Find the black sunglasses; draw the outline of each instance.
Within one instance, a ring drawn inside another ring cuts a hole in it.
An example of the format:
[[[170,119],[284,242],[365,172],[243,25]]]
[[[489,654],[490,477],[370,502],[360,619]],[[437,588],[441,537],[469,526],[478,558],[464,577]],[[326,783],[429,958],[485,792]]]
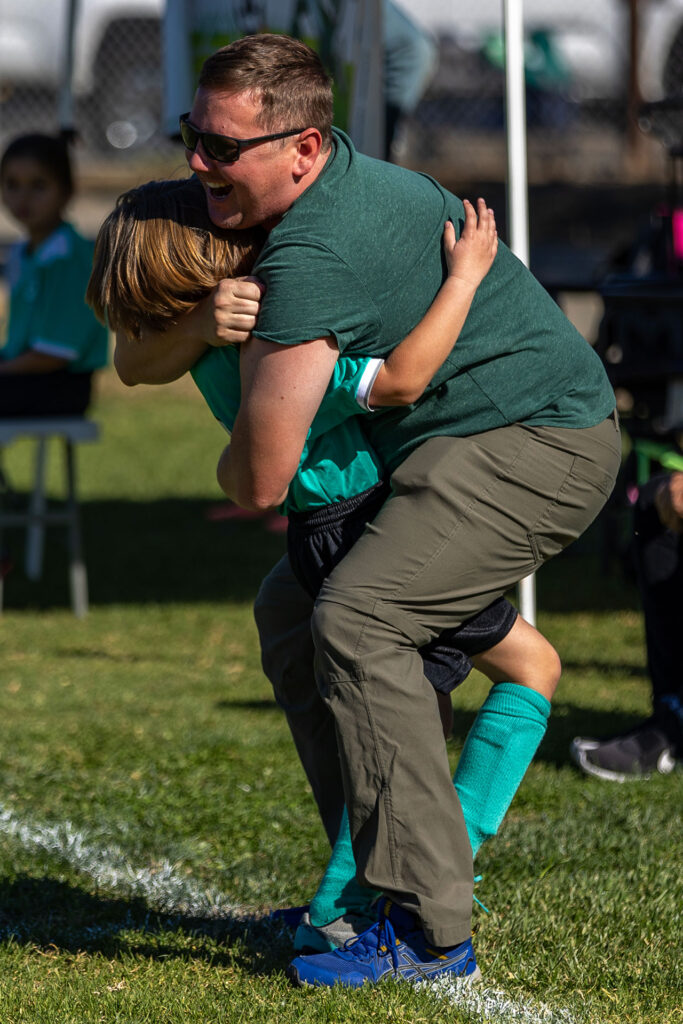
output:
[[[200,139],[205,152],[212,159],[222,163],[232,163],[237,161],[244,146],[287,137],[297,134],[305,129],[296,129],[248,139],[239,139],[215,133],[200,131],[191,124],[188,119],[190,115],[189,112],[180,117],[180,133],[184,146],[189,150],[194,152]]]

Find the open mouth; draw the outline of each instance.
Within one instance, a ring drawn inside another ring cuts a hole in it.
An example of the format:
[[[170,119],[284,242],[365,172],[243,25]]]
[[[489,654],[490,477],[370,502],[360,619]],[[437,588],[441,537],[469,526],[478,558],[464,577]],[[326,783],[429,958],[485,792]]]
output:
[[[215,199],[222,199],[226,197],[231,193],[233,186],[222,183],[204,182],[204,184],[211,197]]]

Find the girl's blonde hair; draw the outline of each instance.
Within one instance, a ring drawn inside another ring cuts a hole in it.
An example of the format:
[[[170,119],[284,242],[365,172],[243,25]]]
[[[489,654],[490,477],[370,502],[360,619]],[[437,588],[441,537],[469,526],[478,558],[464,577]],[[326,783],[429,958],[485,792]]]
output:
[[[223,278],[243,276],[251,271],[265,236],[261,229],[233,231],[218,229],[209,220],[203,188],[196,179],[151,182],[128,191],[119,197],[115,208],[102,224],[96,240],[93,267],[85,298],[100,320],[107,323],[112,330],[120,330],[137,339],[143,324],[154,330],[163,331],[173,325]]]

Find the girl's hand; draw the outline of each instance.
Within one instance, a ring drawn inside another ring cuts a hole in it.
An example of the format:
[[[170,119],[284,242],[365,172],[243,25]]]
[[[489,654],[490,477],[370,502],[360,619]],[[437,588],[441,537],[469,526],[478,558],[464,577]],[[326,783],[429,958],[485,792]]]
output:
[[[255,276],[221,280],[207,297],[198,305],[202,307],[199,313],[205,323],[205,331],[204,336],[210,345],[218,347],[246,342],[255,326],[265,286]]]
[[[465,212],[465,221],[460,238],[456,241],[454,225],[449,221],[445,224],[443,242],[449,278],[454,278],[462,281],[476,290],[493,263],[498,248],[498,238],[493,210],[487,207],[484,199],[477,199],[477,211],[467,199],[463,201]]]

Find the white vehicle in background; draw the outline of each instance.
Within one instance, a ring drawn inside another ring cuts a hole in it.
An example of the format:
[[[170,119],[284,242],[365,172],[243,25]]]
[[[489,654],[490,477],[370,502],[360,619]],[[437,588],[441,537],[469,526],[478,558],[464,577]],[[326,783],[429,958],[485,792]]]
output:
[[[79,110],[88,112],[85,120],[92,128],[93,142],[123,148],[144,142],[159,130],[161,103],[161,27],[166,0],[76,0],[72,86],[74,100]],[[4,102],[10,102],[13,91],[30,89],[56,93],[62,82],[67,40],[67,30],[71,0],[0,0],[0,85]]]
[[[81,132],[91,144],[126,149],[161,139],[162,79],[161,39],[166,0],[0,0],[0,109],[4,115],[20,91],[57,91],[62,78],[69,7],[75,1],[76,17],[73,52],[73,94]],[[629,2],[625,0],[522,0],[526,31],[546,38],[567,74],[567,100],[577,104],[621,103],[628,92]],[[443,98],[475,104],[501,88],[500,77],[491,74],[491,66],[474,59],[484,41],[502,33],[503,0],[395,0],[411,17],[440,36],[442,56],[436,91]],[[639,30],[638,80],[644,101],[683,95],[683,0],[639,0],[637,7]],[[231,6],[228,0],[216,4],[216,21]],[[258,12],[259,0],[232,0]]]
[[[683,94],[683,0],[650,0],[642,33],[640,65],[640,85],[643,96],[649,101],[654,101]]]
[[[625,0],[573,0],[569,4],[556,0],[523,0],[522,8],[527,35],[540,30],[548,35],[569,73],[577,101],[612,100],[623,96],[627,89],[629,39],[629,3]],[[683,0],[638,0],[638,79],[643,98],[649,102],[683,93]],[[450,38],[469,51],[481,46],[484,38],[503,31],[503,0],[478,0],[473,4],[458,0],[395,0],[408,14],[438,36]]]

